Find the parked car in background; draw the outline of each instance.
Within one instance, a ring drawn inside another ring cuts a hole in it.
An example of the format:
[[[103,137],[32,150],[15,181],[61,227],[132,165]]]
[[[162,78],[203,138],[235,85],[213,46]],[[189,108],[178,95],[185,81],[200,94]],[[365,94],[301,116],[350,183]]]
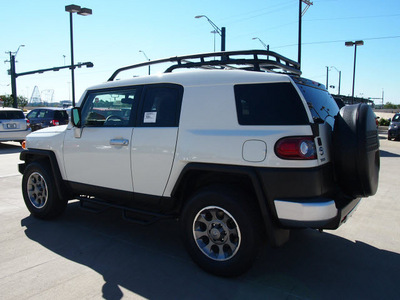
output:
[[[11,108],[5,107],[7,108],[0,108],[0,142],[5,141],[17,141],[22,142],[25,138],[31,131],[27,120],[22,110],[21,109]]]
[[[396,114],[395,114],[390,123],[388,131],[388,140],[394,139],[396,140],[400,140],[400,113]]]
[[[68,124],[68,114],[66,110],[62,108],[53,108],[50,107],[46,108],[39,108],[33,110],[27,114],[27,119],[29,120],[32,131],[35,131],[44,128],[52,126],[64,125]]]

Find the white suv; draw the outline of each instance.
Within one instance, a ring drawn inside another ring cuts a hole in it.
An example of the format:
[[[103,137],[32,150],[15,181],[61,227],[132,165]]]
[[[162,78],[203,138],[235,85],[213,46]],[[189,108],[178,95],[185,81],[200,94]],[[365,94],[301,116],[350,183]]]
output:
[[[373,113],[366,103],[339,108],[324,86],[301,77],[298,64],[273,52],[253,50],[202,54],[164,59],[121,68],[112,75],[109,82],[89,88],[84,93],[77,107],[73,109],[70,124],[40,130],[29,135],[26,142],[27,149],[21,153],[22,190],[26,205],[34,216],[45,219],[62,214],[69,199],[79,199],[84,206],[105,205],[122,209],[126,218],[139,223],[149,223],[168,217],[179,218],[184,241],[191,256],[200,267],[217,275],[234,276],[243,273],[252,265],[261,241],[266,238],[272,246],[281,246],[288,238],[290,229],[309,227],[319,229],[336,229],[343,223],[362,198],[376,193],[379,171],[379,142]],[[153,64],[167,62],[171,64],[165,73],[122,80],[114,80],[120,72]],[[194,69],[184,72],[171,72],[176,69]]]
[[[0,107],[0,142],[5,141],[16,141],[20,142],[24,141],[27,135],[31,133],[31,129],[27,120],[22,110],[21,109],[11,108],[7,107],[3,108]]]

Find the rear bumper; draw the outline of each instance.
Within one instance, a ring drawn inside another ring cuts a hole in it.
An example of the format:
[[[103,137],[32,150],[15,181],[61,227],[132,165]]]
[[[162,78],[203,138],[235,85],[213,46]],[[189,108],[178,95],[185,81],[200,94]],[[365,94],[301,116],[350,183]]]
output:
[[[260,177],[267,203],[278,225],[283,228],[300,228],[335,229],[345,222],[362,198],[354,198],[344,195],[335,180],[333,167],[331,162],[322,166],[314,168],[282,169],[257,169]]]
[[[388,132],[388,137],[391,138],[397,138],[399,135],[399,130],[395,129],[389,129]]]
[[[277,200],[279,199],[274,200],[275,209],[280,223],[285,227],[306,227],[322,229],[336,229],[348,219],[355,210],[361,199],[362,198],[357,198],[350,201],[348,204],[341,208],[337,208],[336,202],[332,199],[320,198],[314,198],[312,199],[301,199],[301,201],[293,199]]]
[[[0,141],[21,141],[25,140],[26,136],[30,133],[31,133],[31,129],[29,127],[27,130],[13,131],[1,131],[0,134]]]

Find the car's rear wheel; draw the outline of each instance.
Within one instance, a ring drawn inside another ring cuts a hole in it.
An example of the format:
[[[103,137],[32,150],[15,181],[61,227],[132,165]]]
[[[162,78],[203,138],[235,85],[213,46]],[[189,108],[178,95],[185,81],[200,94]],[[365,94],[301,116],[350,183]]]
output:
[[[22,190],[25,204],[33,216],[44,219],[48,219],[56,217],[62,213],[65,209],[67,204],[66,200],[59,198],[54,180],[51,174],[49,166],[44,162],[34,162],[29,164],[24,172],[22,180]]]
[[[242,191],[237,189],[219,186],[214,186],[201,189],[191,197],[184,209],[181,216],[181,225],[184,242],[189,253],[194,261],[202,268],[208,272],[221,276],[237,276],[243,273],[250,268],[256,256],[261,240],[261,227],[258,214],[254,211],[252,199]]]

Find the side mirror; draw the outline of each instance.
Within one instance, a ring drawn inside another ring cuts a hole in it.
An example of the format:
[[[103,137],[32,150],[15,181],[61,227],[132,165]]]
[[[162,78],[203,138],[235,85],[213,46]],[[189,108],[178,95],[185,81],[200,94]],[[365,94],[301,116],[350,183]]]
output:
[[[74,126],[80,128],[81,126],[81,112],[80,108],[73,108],[71,111],[71,121],[73,125]]]

